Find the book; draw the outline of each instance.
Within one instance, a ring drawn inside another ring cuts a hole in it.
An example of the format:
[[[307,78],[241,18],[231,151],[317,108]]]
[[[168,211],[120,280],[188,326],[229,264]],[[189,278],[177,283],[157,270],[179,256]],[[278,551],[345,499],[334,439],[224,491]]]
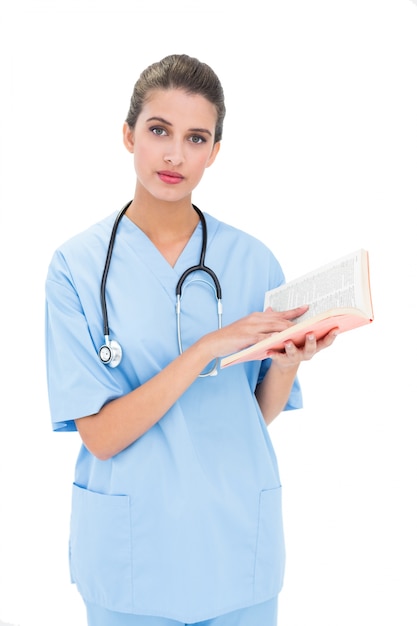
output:
[[[251,360],[260,360],[268,358],[270,351],[284,350],[285,341],[291,340],[298,346],[304,345],[306,334],[313,332],[318,340],[337,327],[340,333],[371,323],[374,318],[371,293],[369,265],[369,254],[365,249],[359,249],[265,293],[264,310],[270,307],[276,311],[285,311],[304,305],[310,305],[308,311],[292,321],[292,326],[280,332],[273,333],[257,343],[240,351],[222,358],[220,362],[221,368]]]

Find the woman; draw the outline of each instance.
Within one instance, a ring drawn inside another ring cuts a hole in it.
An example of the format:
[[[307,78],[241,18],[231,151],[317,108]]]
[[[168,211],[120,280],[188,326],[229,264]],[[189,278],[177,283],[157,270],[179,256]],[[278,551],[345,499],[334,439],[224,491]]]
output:
[[[192,203],[192,192],[219,152],[225,109],[222,87],[216,74],[205,64],[186,55],[171,55],[145,69],[136,83],[123,132],[124,145],[133,156],[136,178],[134,197],[118,217],[114,214],[63,244],[53,256],[47,277],[46,342],[48,382],[53,428],[58,431],[78,430],[82,440],[73,487],[70,546],[71,574],[86,604],[89,625],[175,626],[202,622],[219,626],[275,626],[278,596],[282,584],[284,559],[279,473],[267,426],[281,411],[302,406],[296,374],[299,364],[334,342],[333,332],[320,341],[310,335],[301,349],[288,342],[284,353],[274,353],[270,359],[219,369],[219,359],[290,325],[307,307],[284,312],[262,311],[265,291],[284,282],[281,266],[270,251],[255,238],[199,211]],[[209,267],[187,273],[201,259]]]

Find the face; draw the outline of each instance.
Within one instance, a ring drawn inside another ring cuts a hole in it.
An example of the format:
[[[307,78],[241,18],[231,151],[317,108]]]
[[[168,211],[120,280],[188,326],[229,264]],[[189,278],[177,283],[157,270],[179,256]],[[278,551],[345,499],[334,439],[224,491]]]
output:
[[[182,90],[154,90],[144,105],[133,130],[124,124],[124,142],[126,147],[134,156],[134,164],[138,183],[152,196],[163,201],[178,201],[189,196],[201,179],[205,169],[213,163],[217,155],[220,143],[213,144],[216,120],[216,110],[213,104],[201,95],[189,94]]]

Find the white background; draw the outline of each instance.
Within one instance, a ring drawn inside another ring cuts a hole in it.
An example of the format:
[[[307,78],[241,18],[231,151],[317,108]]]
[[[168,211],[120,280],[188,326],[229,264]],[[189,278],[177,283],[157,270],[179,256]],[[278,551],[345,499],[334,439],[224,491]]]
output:
[[[69,582],[67,556],[70,491],[79,435],[51,433],[45,382],[43,334],[44,279],[52,252],[66,238],[122,206],[133,195],[134,177],[131,158],[122,145],[121,130],[134,82],[144,67],[170,53],[185,52],[211,64],[225,87],[227,110],[223,146],[217,161],[195,192],[194,200],[202,209],[255,234],[270,246],[283,265],[288,279],[363,246],[370,253],[375,323],[338,338],[335,346],[300,369],[305,409],[281,415],[270,429],[278,455],[284,492],[284,514],[287,544],[287,574],[280,600],[280,626],[352,626],[386,625],[417,626],[416,394],[416,316],[417,96],[417,5],[410,0],[270,0],[147,2],[123,0],[4,0],[0,3],[1,253],[0,620],[23,626],[81,626],[85,623],[82,602]]]

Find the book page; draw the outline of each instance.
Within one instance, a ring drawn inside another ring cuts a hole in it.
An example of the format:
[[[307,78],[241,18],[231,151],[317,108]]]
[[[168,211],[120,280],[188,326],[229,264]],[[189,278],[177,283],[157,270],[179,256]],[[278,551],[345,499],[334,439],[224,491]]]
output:
[[[352,254],[331,263],[277,288],[269,291],[265,295],[265,308],[271,307],[278,311],[288,310],[306,304],[310,307],[308,311],[294,321],[299,322],[334,308],[343,307],[353,307],[366,311],[365,303],[363,302],[361,281],[364,274],[362,270],[362,263],[365,252],[360,250]]]

